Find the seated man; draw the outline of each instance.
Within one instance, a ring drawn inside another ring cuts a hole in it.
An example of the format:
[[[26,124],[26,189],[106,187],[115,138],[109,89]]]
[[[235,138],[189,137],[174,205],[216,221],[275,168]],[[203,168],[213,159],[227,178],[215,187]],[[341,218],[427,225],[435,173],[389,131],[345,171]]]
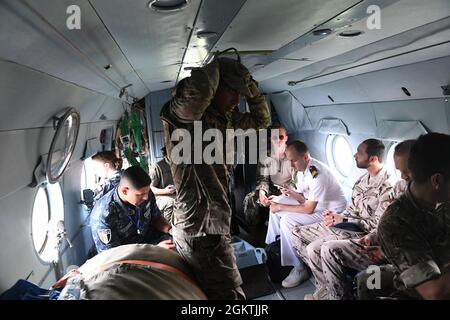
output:
[[[308,273],[300,260],[296,256],[291,243],[291,238],[292,228],[297,224],[310,224],[322,220],[321,212],[327,208],[339,212],[345,209],[346,205],[346,201],[342,190],[337,180],[326,165],[312,158],[305,143],[301,141],[294,141],[287,144],[286,156],[296,171],[296,191],[286,188],[281,188],[283,195],[278,197],[271,198],[268,232],[267,231],[266,243],[268,244],[276,240],[276,236],[280,235],[281,261],[281,266],[294,266],[291,272],[288,276],[282,283],[282,287],[295,287],[308,278]]]
[[[391,205],[381,219],[378,228],[378,237],[383,251],[388,261],[393,264],[396,272],[396,286],[412,297],[426,299],[450,299],[450,145],[450,135],[431,133],[419,137],[411,149],[408,165],[412,175],[412,180],[405,193]]]
[[[292,242],[296,252],[304,262],[308,264],[315,276],[317,285],[314,297],[326,296],[326,289],[320,286],[325,283],[322,267],[321,250],[322,244],[328,241],[354,238],[358,239],[375,229],[382,214],[390,203],[389,196],[393,189],[393,183],[388,172],[383,165],[384,145],[381,141],[374,139],[368,139],[361,143],[355,156],[357,167],[367,169],[367,173],[358,179],[353,188],[352,201],[342,215],[329,210],[322,212],[325,218],[323,222],[318,223],[308,226],[299,225],[294,228],[292,234]],[[350,222],[352,225],[343,225],[342,222]],[[352,230],[346,230],[340,227],[348,228],[352,226]]]
[[[156,205],[155,198],[150,189],[150,178],[146,172],[139,166],[132,166],[125,170],[121,177],[119,185],[104,196],[96,203],[92,211],[90,221],[91,229],[94,241],[98,252],[124,244],[141,243],[159,244],[159,245],[170,249],[174,247],[168,234],[171,230],[171,227],[164,218]]]
[[[54,289],[64,286],[58,300],[88,299],[93,300],[166,300],[170,299],[183,300],[205,300],[206,296],[194,281],[188,267],[182,257],[172,250],[167,250],[160,247],[147,244],[130,244],[116,247],[102,252],[93,258],[87,261],[79,268],[70,272],[53,286]]]
[[[349,268],[358,271],[362,271],[372,265],[379,265],[385,262],[384,255],[376,240],[376,229],[369,234],[363,238],[356,241],[352,240],[331,240],[322,244],[321,251],[321,255],[322,275],[315,275],[318,280],[325,280],[325,283],[320,283],[319,287],[325,288],[328,294],[327,298],[335,300],[349,299],[353,299],[353,289],[346,277]],[[385,194],[390,202],[399,197],[405,191],[407,183],[410,179],[410,174],[407,166],[410,149],[415,140],[407,140],[397,145],[394,152],[394,161],[396,169],[400,171],[403,180],[399,180],[394,187],[393,193]],[[314,299],[314,295],[307,295],[304,299]],[[383,199],[382,202],[387,201]]]
[[[170,223],[172,222],[173,209],[176,197],[174,184],[172,175],[165,147],[161,149],[164,158],[155,164],[151,167],[149,173],[151,180],[151,184],[150,186],[152,191],[156,197],[156,203],[158,207],[162,213],[165,219]]]
[[[287,130],[282,127],[272,127],[271,132],[272,154],[276,157],[267,157],[263,163],[258,163],[257,173],[258,171],[256,190],[247,194],[244,200],[244,209],[245,217],[249,230],[249,236],[253,239],[258,237],[258,228],[264,221],[260,211],[262,207],[267,208],[267,212],[270,205],[270,201],[268,197],[272,195],[280,195],[280,190],[274,185],[287,185],[291,183],[292,177],[294,171],[289,160],[285,157],[286,143],[288,139]]]

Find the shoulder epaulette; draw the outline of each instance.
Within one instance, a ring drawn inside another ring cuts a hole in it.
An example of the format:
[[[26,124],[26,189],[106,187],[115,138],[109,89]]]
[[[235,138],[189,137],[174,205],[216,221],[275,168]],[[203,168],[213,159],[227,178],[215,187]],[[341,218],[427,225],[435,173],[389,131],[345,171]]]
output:
[[[319,173],[318,169],[314,166],[310,166],[309,169],[310,172],[313,178],[316,178],[317,177]]]

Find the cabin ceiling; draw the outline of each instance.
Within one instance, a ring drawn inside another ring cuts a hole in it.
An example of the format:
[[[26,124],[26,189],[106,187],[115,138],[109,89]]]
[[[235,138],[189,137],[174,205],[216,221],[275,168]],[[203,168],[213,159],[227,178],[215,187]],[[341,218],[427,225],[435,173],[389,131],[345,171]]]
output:
[[[375,0],[371,1],[357,0],[191,0],[184,9],[170,13],[162,13],[148,8],[149,0],[1,0],[0,5],[0,60],[17,64],[107,96],[118,98],[120,89],[130,84],[129,94],[140,99],[149,93],[173,87],[180,79],[189,75],[189,68],[198,66],[207,61],[210,52],[235,47],[240,51],[244,62],[261,84],[265,91],[294,90],[376,70],[447,56],[450,39],[450,0]],[[381,30],[367,30],[367,6],[377,4],[381,9]],[[68,30],[66,23],[69,16],[66,11],[70,5],[78,5],[81,10],[81,30]],[[338,33],[346,30],[362,30],[363,35],[352,38],[341,38]],[[312,30],[331,28],[331,34],[314,36]],[[198,32],[215,32],[207,37],[197,37]],[[428,50],[426,55],[420,55],[421,50]],[[397,57],[394,64],[389,60]]]

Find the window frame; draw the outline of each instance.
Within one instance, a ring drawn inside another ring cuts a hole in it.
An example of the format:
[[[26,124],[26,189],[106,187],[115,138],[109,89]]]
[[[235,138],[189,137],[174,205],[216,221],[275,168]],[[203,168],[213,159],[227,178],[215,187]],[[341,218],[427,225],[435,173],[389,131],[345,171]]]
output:
[[[59,221],[64,221],[64,200],[62,190],[60,184],[57,182],[53,184],[46,183],[39,185],[34,195],[33,205],[31,211],[31,230],[30,234],[34,252],[41,263],[45,265],[49,265],[58,261],[59,257],[58,248],[55,247],[57,237],[56,236],[56,229]],[[43,190],[46,197],[48,209],[47,217],[48,217],[45,239],[40,248],[37,248],[34,238],[35,230],[33,229],[34,225],[33,217],[35,213],[35,203],[40,190]]]
[[[342,180],[346,179],[350,177],[354,168],[354,160],[348,173],[342,172],[339,166],[336,162],[335,155],[336,154],[335,149],[336,143],[338,139],[343,139],[348,146],[350,151],[350,155],[353,160],[353,155],[351,145],[346,137],[347,136],[336,134],[329,134],[326,140],[326,157],[328,165],[333,172]]]
[[[40,186],[39,186],[36,193],[34,197],[32,213],[32,227],[31,232],[34,250],[40,255],[42,254],[47,244],[49,236],[48,224],[49,224],[51,217],[50,201],[48,191],[46,187]],[[47,224],[47,229],[45,232],[45,237],[39,249],[37,246],[35,239],[36,232],[32,232],[34,231],[35,207],[38,196],[40,191],[44,193],[46,204],[47,202],[47,221],[46,226]]]

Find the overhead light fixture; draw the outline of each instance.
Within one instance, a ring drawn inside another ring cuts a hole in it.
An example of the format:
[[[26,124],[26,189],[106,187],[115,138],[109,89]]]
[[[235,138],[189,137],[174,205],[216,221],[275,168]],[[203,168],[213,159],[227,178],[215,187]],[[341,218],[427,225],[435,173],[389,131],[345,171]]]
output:
[[[151,0],[147,5],[149,8],[158,12],[172,12],[181,10],[187,6],[189,4],[191,0]]]
[[[342,37],[348,38],[351,37],[355,37],[359,36],[363,34],[363,32],[359,30],[347,30],[349,31],[344,31],[339,33],[339,36]]]
[[[218,36],[217,32],[205,31],[200,31],[198,32],[197,33],[197,38],[202,39],[207,39],[216,38]]]
[[[332,30],[327,28],[328,29],[318,29],[313,31],[313,35],[318,36],[323,36],[328,35],[332,33]]]

